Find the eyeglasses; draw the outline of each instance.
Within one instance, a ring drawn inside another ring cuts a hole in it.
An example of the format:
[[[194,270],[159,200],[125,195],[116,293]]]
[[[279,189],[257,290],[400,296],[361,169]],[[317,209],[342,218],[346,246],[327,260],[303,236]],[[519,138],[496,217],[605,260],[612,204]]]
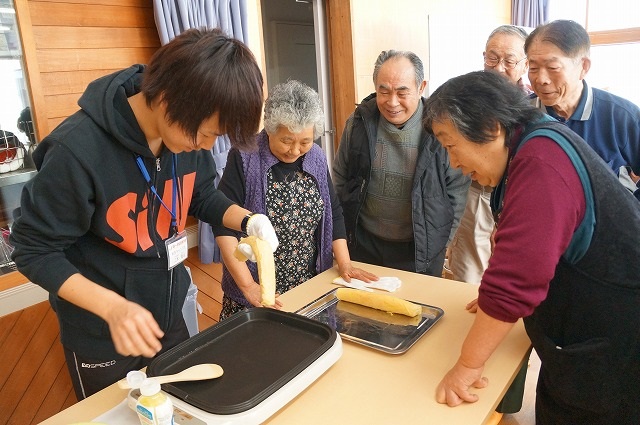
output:
[[[526,57],[516,61],[512,59],[508,59],[500,58],[493,56],[488,56],[483,53],[484,59],[484,64],[492,68],[496,67],[502,62],[505,69],[512,69],[516,67],[519,63],[526,59]]]

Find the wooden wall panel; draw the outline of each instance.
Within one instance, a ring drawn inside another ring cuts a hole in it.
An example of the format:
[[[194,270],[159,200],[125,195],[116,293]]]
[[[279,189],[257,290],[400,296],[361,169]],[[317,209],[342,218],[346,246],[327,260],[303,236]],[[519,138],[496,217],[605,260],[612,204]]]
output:
[[[45,2],[29,0],[32,26],[43,26],[50,25],[62,27],[70,26],[75,27],[92,27],[155,28],[155,24],[152,9],[148,7],[107,6],[96,4],[90,0],[76,4]]]
[[[106,69],[82,71],[73,71],[49,72],[41,75],[42,89],[42,94],[45,96],[61,95],[73,93],[82,93],[88,84],[94,80],[104,75],[117,71],[117,69]]]
[[[149,7],[150,0],[93,0],[89,2],[86,0],[38,0],[42,2],[57,3],[84,4],[89,3],[97,5],[117,6],[144,7]]]
[[[67,117],[60,117],[58,118],[47,118],[46,121],[47,124],[46,124],[48,128],[53,129],[59,125]]]
[[[33,28],[34,38],[37,44],[43,49],[65,49],[74,48],[78,49],[95,48],[106,48],[115,47],[119,48],[146,47],[151,47],[155,49],[159,46],[158,36],[149,32],[146,28],[117,28],[95,27],[66,27],[42,26]]]
[[[67,71],[80,71],[95,70],[109,68],[125,68],[135,63],[147,63],[156,50],[155,48],[111,48],[107,49],[50,49],[38,51],[38,59],[40,63],[40,70],[42,73]]]
[[[77,102],[81,94],[82,93],[73,93],[69,94],[62,94],[54,96],[46,96],[47,117],[66,118],[80,109]]]
[[[97,78],[136,63],[147,63],[160,45],[151,2],[147,0],[24,0],[16,3],[16,13],[23,43],[27,77],[31,94],[32,113],[35,121],[37,137],[41,139],[67,117],[79,109],[76,102],[89,83]]]

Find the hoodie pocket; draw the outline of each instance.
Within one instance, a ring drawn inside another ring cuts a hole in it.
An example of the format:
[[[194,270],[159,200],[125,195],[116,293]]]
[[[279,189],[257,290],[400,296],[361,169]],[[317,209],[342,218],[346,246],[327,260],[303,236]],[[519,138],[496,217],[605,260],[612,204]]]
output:
[[[166,270],[150,269],[127,269],[125,277],[125,286],[124,290],[125,296],[128,300],[137,303],[151,312],[163,331],[168,329],[170,321],[170,316],[172,292],[171,277],[172,273]]]
[[[102,319],[98,316],[82,308],[59,297],[56,297],[53,307],[60,321],[64,322],[74,328],[79,329],[92,336],[107,337],[110,335],[107,322]],[[61,332],[66,333],[66,328],[62,325]],[[70,330],[71,334],[77,333]]]

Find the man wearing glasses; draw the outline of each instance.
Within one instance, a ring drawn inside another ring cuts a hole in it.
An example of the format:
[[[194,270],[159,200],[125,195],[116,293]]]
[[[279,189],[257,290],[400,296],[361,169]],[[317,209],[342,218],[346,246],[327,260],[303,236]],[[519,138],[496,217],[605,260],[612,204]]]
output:
[[[529,95],[533,93],[532,88],[523,81],[523,77],[528,68],[528,63],[524,48],[524,43],[527,37],[527,33],[523,28],[511,25],[502,25],[494,30],[490,35],[486,43],[485,52],[483,52],[485,71],[491,70],[502,74],[507,78],[522,88],[525,93]]]
[[[451,244],[449,255],[449,265],[454,279],[479,285],[491,253],[491,246],[490,237],[494,228],[494,221],[489,203],[492,187],[485,187],[473,180],[467,196],[466,207],[459,227]],[[527,71],[528,63],[524,49],[524,45],[527,35],[524,29],[511,25],[502,25],[494,30],[489,36],[483,53],[485,71],[497,72],[522,88],[525,95],[531,95],[532,91],[528,85],[523,81],[523,77]]]

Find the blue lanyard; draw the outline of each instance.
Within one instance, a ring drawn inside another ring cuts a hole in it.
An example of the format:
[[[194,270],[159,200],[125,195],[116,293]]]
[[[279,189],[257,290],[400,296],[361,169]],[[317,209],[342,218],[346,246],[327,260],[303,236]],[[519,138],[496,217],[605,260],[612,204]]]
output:
[[[138,167],[152,192],[162,205],[171,215],[171,227],[177,231],[176,201],[178,194],[178,180],[176,175],[177,161],[177,156],[174,152],[172,155],[172,171],[173,187],[172,208],[169,209],[160,196],[157,191],[144,164],[142,157],[139,155],[136,156],[136,162]]]

